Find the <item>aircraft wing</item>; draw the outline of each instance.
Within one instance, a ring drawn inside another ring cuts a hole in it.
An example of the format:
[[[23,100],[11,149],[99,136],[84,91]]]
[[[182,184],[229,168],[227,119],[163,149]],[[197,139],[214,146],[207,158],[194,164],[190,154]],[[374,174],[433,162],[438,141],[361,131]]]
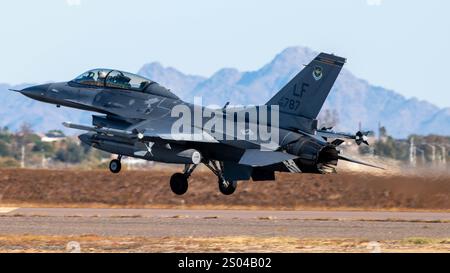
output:
[[[197,130],[193,127],[191,128],[192,134],[186,133],[173,133],[172,130],[173,120],[167,119],[159,119],[161,120],[153,121],[145,120],[131,127],[140,132],[138,136],[139,139],[144,140],[148,139],[149,140],[157,138],[170,141],[182,141],[193,142],[216,143],[220,143],[214,137],[207,132],[203,130]]]
[[[145,128],[142,133],[138,135],[138,138],[143,139],[150,139],[156,137],[166,140],[175,141],[188,141],[214,143],[220,143],[235,147],[240,148],[245,150],[238,164],[256,167],[266,166],[297,158],[297,156],[275,150],[279,147],[278,144],[272,143],[266,144],[258,140],[223,140],[214,138],[212,133],[200,128],[191,127],[193,134],[174,134],[171,132],[172,124],[171,120],[159,120],[157,123],[145,121],[133,127],[138,127]],[[225,132],[215,132],[221,134],[225,139],[228,135]]]
[[[197,127],[193,124],[191,128],[191,133],[173,133],[172,131],[173,119],[160,119],[156,121],[146,120],[134,125],[130,129],[134,128],[141,132],[142,132],[141,139],[149,139],[157,137],[165,140],[176,141],[187,141],[209,143],[219,143],[243,149],[257,149],[273,151],[279,148],[278,143],[266,143],[257,139],[253,140],[246,140],[245,135],[241,135],[242,139],[236,140],[236,136],[229,135],[224,130],[220,131],[219,128],[215,128],[217,132],[213,133],[203,128]],[[216,139],[215,135],[221,135],[221,138]]]
[[[255,139],[251,139],[247,137],[249,133],[258,133],[256,132],[250,132],[247,130],[243,130],[243,132],[236,132],[235,131],[236,135],[231,135],[226,132],[226,130],[220,130],[219,128],[215,128],[216,131],[215,134],[221,135],[221,139],[218,139],[217,142],[227,145],[242,149],[258,149],[264,151],[275,151],[280,148],[279,143],[263,141],[258,137]],[[203,129],[204,133],[213,137],[214,133],[210,132]],[[200,128],[197,129],[201,130]],[[239,136],[239,138],[236,137]]]
[[[298,157],[287,153],[274,151],[263,151],[255,149],[246,149],[239,162],[239,164],[244,165],[255,167],[259,167],[266,166],[297,158]]]

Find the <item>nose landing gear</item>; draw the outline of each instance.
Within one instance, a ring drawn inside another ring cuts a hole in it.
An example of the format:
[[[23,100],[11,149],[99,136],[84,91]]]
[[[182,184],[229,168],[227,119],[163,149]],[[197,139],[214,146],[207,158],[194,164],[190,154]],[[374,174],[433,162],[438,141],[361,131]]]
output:
[[[113,173],[119,173],[121,169],[121,160],[122,156],[120,154],[117,159],[114,159],[110,161],[109,166],[109,170]]]

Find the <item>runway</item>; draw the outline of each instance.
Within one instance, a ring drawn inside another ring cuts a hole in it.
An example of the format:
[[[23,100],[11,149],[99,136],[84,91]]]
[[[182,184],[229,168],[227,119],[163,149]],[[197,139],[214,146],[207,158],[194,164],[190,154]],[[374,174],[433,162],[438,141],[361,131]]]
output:
[[[385,212],[373,211],[369,212],[357,211],[274,211],[252,210],[187,210],[165,209],[122,209],[66,208],[0,208],[0,235],[41,235],[64,236],[94,235],[115,237],[132,236],[157,238],[168,237],[215,237],[238,236],[312,238],[346,238],[376,240],[398,240],[415,237],[438,238],[450,238],[450,213],[440,212]]]

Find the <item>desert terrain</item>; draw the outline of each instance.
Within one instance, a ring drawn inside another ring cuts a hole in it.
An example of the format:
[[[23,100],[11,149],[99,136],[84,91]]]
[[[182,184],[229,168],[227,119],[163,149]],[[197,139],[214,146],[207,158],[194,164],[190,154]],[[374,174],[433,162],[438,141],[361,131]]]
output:
[[[178,197],[169,190],[168,179],[175,170],[168,168],[157,168],[146,171],[124,171],[119,174],[112,174],[104,170],[58,170],[0,169],[0,252],[59,252],[72,251],[70,241],[79,244],[82,252],[336,252],[450,252],[450,177],[445,174],[438,175],[426,173],[412,175],[347,172],[325,175],[299,174],[278,174],[276,182],[240,182],[236,193],[231,196],[224,196],[218,192],[216,179],[211,173],[200,170],[192,175],[188,193]]]
[[[239,182],[236,192],[230,196],[223,196],[218,190],[216,178],[208,172],[202,171],[196,172],[191,176],[188,193],[180,197],[172,193],[169,187],[170,175],[176,170],[162,169],[143,171],[124,171],[119,174],[112,174],[105,170],[44,170],[22,169],[0,169],[0,204],[7,205],[53,206],[148,207],[186,208],[191,207],[227,208],[284,209],[320,208],[329,209],[347,208],[352,209],[385,209],[450,210],[450,175],[383,175],[354,172],[322,175],[314,174],[277,174],[277,182]]]

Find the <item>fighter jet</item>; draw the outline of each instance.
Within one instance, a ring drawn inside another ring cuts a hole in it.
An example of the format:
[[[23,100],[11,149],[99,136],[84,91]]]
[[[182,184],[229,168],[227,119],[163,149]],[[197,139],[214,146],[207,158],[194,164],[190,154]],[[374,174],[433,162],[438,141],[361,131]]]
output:
[[[362,143],[367,144],[367,132],[358,132],[354,135],[334,132],[329,128],[318,128],[317,117],[328,95],[346,60],[333,54],[320,53],[263,106],[232,107],[227,104],[222,107],[208,107],[183,101],[168,89],[153,81],[137,75],[113,69],[95,69],[86,72],[71,81],[38,85],[19,90],[13,90],[38,101],[95,112],[92,118],[92,124],[85,125],[64,122],[65,127],[87,131],[78,137],[83,143],[118,156],[110,161],[109,168],[112,173],[119,173],[121,169],[121,160],[123,156],[143,159],[151,161],[179,164],[184,164],[184,171],[171,175],[170,182],[171,191],[180,196],[188,191],[188,180],[198,165],[203,164],[216,175],[220,192],[228,196],[236,191],[237,181],[249,180],[258,181],[275,180],[275,172],[308,173],[325,173],[334,172],[339,159],[373,167],[376,166],[346,157],[340,151],[339,146],[347,139],[354,139],[358,145]]]

